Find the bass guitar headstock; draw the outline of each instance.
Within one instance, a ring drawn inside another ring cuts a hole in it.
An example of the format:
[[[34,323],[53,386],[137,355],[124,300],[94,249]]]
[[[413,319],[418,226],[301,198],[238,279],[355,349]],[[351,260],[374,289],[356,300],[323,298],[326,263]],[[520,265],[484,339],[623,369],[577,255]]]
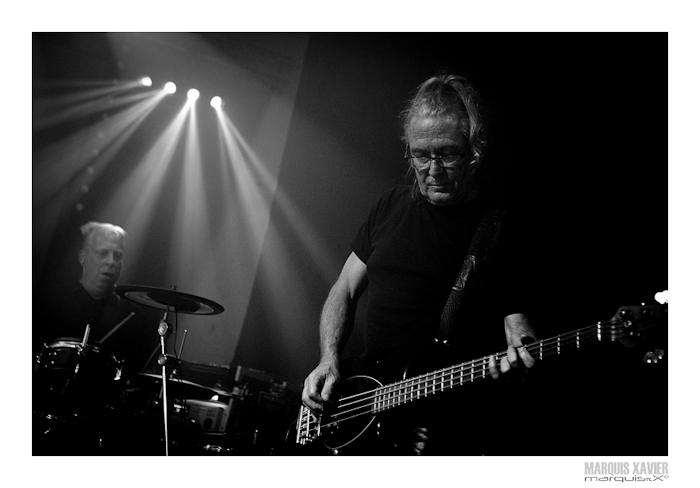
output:
[[[618,341],[626,347],[632,347],[640,343],[648,336],[648,332],[658,326],[667,327],[668,319],[668,306],[666,296],[667,291],[656,295],[658,303],[648,304],[642,304],[634,306],[626,306],[619,308],[613,319],[606,323],[600,325],[605,328],[606,335],[612,340]]]

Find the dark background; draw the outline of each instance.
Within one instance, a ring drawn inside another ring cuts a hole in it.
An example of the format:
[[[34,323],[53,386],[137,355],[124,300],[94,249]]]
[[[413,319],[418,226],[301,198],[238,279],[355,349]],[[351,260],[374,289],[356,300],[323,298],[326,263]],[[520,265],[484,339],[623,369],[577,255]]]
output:
[[[668,285],[667,152],[668,38],[666,34],[564,33],[537,34],[479,33],[310,33],[277,184],[311,223],[333,253],[332,276],[338,273],[349,251],[349,242],[374,201],[385,189],[402,180],[404,171],[398,114],[411,93],[423,81],[442,69],[469,77],[480,92],[488,110],[489,143],[482,175],[484,191],[508,199],[518,211],[522,249],[533,270],[521,279],[533,297],[531,313],[542,338],[611,318],[620,306],[648,302]],[[543,371],[531,390],[537,405],[531,422],[559,421],[569,428],[545,429],[545,441],[528,451],[534,454],[663,454],[666,449],[666,370],[648,369],[636,352],[606,349]],[[318,359],[318,326],[307,319],[319,314],[330,283],[315,272],[303,244],[290,234],[285,244],[298,269],[309,269],[302,282],[286,283],[290,288],[302,286],[307,302],[289,310],[289,321],[281,325],[270,312],[271,292],[259,274],[255,281],[243,327],[228,366],[242,365],[283,376],[296,389]],[[35,34],[35,77],[45,80],[119,78],[118,63],[99,34]],[[198,34],[200,38],[223,50],[240,49],[246,34]],[[271,219],[286,237],[283,202],[273,199]],[[358,313],[357,331],[347,349],[348,356],[360,352],[363,314]],[[57,255],[71,247],[59,232],[51,231],[49,244]],[[86,219],[69,210],[57,212],[56,220],[71,226]],[[35,265],[35,277],[51,275],[51,259]],[[34,148],[60,135],[60,131],[34,139]],[[643,427],[623,421],[632,411]],[[249,55],[274,63],[264,51]],[[68,53],[69,62],[57,62],[56,53]],[[298,342],[293,347],[285,341],[291,333]],[[155,212],[168,211],[163,202]],[[150,273],[160,273],[156,263]]]

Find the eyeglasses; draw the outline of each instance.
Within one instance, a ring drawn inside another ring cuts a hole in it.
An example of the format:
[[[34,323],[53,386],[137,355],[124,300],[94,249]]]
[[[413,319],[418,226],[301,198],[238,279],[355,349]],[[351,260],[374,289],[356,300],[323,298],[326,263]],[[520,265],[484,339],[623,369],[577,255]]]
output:
[[[421,157],[412,156],[410,153],[410,149],[408,145],[406,147],[404,158],[408,160],[412,160],[414,165],[419,169],[427,169],[434,159],[442,168],[454,168],[461,160],[461,158],[467,153],[447,155],[440,155],[432,157],[423,156]]]

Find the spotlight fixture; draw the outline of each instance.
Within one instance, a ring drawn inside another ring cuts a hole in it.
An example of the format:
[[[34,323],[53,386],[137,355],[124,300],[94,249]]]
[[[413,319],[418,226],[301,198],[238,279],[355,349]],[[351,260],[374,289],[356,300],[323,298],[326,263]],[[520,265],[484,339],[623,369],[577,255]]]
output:
[[[139,84],[143,86],[149,87],[152,86],[152,80],[150,77],[146,76],[143,77],[139,79]]]
[[[200,92],[196,89],[193,88],[193,89],[188,90],[187,94],[187,98],[191,101],[194,101],[198,99],[200,95]]]
[[[216,109],[222,107],[223,103],[221,97],[217,96],[215,96],[211,99],[210,104],[211,106]]]
[[[167,82],[164,86],[164,91],[169,94],[173,94],[175,93],[177,89],[175,83],[171,82]]]

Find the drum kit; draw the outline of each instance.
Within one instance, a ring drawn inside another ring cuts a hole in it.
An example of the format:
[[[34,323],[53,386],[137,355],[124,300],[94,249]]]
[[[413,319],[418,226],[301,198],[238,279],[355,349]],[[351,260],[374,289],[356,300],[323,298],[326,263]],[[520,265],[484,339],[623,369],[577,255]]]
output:
[[[161,374],[141,373],[125,378],[123,374],[123,361],[100,343],[89,340],[90,326],[87,326],[82,341],[76,338],[60,338],[44,344],[41,352],[34,363],[33,396],[35,454],[162,454],[169,455],[177,441],[171,438],[171,423],[176,430],[191,426],[191,420],[177,413],[187,409],[187,403],[206,402],[221,398],[236,399],[235,393],[204,386],[173,376],[180,362],[179,358],[166,353],[166,340],[170,330],[167,320],[169,314],[213,315],[223,313],[224,307],[210,300],[171,289],[131,285],[116,287],[116,292],[129,301],[165,312],[157,327],[160,340],[158,363]],[[151,448],[144,450],[144,435],[148,438]],[[73,450],[67,448],[66,438],[72,439]],[[125,448],[126,443],[135,449]],[[110,333],[122,325],[118,324]]]

